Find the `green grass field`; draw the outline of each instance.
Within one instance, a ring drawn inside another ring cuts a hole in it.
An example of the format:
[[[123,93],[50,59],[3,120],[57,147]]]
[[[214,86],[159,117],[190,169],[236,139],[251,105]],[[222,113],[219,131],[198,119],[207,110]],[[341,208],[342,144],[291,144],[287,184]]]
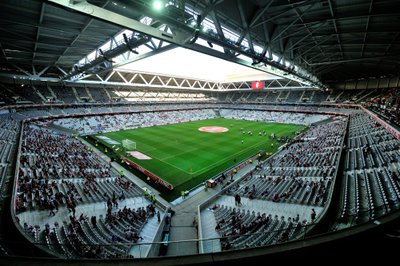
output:
[[[294,132],[303,130],[304,126],[286,124],[258,122],[220,118],[144,128],[94,135],[94,137],[101,135],[121,143],[125,138],[136,142],[137,150],[151,158],[151,160],[140,160],[130,156],[126,157],[173,185],[176,190],[188,189],[220,173],[238,163],[262,151],[275,153],[281,143],[270,139],[271,134],[275,133],[277,137],[283,136],[294,137]],[[199,127],[214,126],[227,127],[229,131],[221,133],[200,132]],[[110,148],[113,146],[98,139],[103,144]],[[252,136],[247,134],[248,129],[254,132]],[[259,136],[259,132],[265,131],[266,135]],[[242,133],[241,128],[247,133]],[[271,143],[275,144],[271,148]]]

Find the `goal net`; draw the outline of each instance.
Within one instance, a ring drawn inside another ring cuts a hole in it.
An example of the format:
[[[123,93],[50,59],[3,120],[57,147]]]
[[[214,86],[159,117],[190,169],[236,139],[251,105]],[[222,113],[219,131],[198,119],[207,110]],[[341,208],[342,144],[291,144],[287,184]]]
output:
[[[131,150],[135,150],[136,148],[136,142],[132,141],[128,139],[124,139],[126,140],[122,140],[122,145],[124,149],[128,151]]]

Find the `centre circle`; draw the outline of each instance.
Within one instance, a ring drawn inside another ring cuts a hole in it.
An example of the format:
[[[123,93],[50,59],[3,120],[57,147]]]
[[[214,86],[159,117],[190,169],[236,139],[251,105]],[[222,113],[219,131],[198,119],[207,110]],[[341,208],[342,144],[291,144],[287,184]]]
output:
[[[220,133],[229,131],[229,129],[224,127],[214,126],[207,126],[203,127],[201,127],[197,130],[204,132],[215,133]]]

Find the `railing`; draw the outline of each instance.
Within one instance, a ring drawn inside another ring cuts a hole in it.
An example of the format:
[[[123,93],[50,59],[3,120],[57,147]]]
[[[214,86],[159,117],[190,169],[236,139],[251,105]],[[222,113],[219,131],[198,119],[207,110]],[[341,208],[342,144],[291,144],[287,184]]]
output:
[[[162,241],[154,242],[130,243],[132,247],[136,249],[135,256],[129,254],[129,250],[126,254],[112,254],[106,251],[112,246],[122,246],[127,243],[112,243],[101,245],[94,245],[86,244],[79,247],[78,251],[69,244],[63,243],[56,243],[52,244],[42,243],[33,244],[43,250],[53,250],[52,254],[58,257],[70,260],[81,260],[82,258],[93,259],[134,259],[156,258],[169,257],[168,253],[160,257],[159,251],[162,245],[166,245],[168,249],[179,250],[183,256],[190,255],[197,255],[202,252],[198,252],[196,247],[207,246],[207,251],[201,254],[223,253],[227,251],[233,251],[246,250],[247,248],[262,247],[272,247],[278,245],[283,245],[289,243],[296,245],[300,248],[305,247],[308,243],[303,241],[313,237],[323,236],[327,234],[343,231],[350,227],[365,225],[372,222],[376,225],[380,225],[380,220],[389,214],[399,210],[399,206],[395,209],[393,208],[382,216],[373,218],[369,215],[371,210],[362,211],[357,215],[349,215],[336,221],[337,226],[329,229],[317,235],[309,234],[311,228],[315,224],[292,224],[293,233],[286,238],[281,235],[288,229],[286,228],[264,232],[244,234],[240,234],[232,236],[202,239],[193,239],[177,241],[170,241],[166,242]],[[256,243],[248,247],[246,241],[239,246],[232,246],[225,249],[221,250],[220,242],[231,242],[240,237],[253,240],[261,237],[268,238],[266,245],[260,245]],[[18,243],[11,241],[0,240],[0,245],[5,246],[12,244],[24,248],[27,243]],[[62,251],[67,250],[71,252],[72,256],[67,257],[66,254],[54,252],[54,250]],[[375,208],[378,209],[386,210],[387,206],[382,205]],[[147,253],[148,245],[153,252]],[[360,220],[360,216],[368,217]],[[41,257],[41,255],[35,255],[35,257]],[[170,257],[178,256],[175,254]]]
[[[267,237],[269,242],[266,246],[288,242],[304,238],[308,225],[294,225],[291,229],[296,230],[295,235],[291,235],[286,239],[280,238],[283,232],[289,230],[285,228],[277,230],[273,230],[266,232],[244,234],[242,235],[228,236],[220,238],[194,239],[175,241],[170,241],[166,242],[162,241],[155,242],[127,243],[118,242],[106,244],[85,244],[78,246],[72,246],[68,243],[59,243],[55,242],[51,243],[31,243],[34,245],[43,250],[52,251],[51,254],[61,258],[75,259],[90,258],[112,259],[117,258],[141,258],[139,259],[160,257],[159,252],[161,245],[167,245],[169,249],[178,250],[185,255],[197,255],[198,253],[195,247],[207,245],[210,254],[211,253],[221,252],[221,248],[219,244],[222,241],[227,241],[231,242],[239,237],[246,237],[250,239],[254,239],[261,236]],[[131,250],[135,249],[135,255],[131,255],[129,251],[124,254],[109,252],[112,248],[110,247],[121,247],[121,249],[125,248],[127,244],[131,245],[130,251]],[[3,246],[17,243],[10,241],[0,241]],[[244,249],[242,248],[234,246],[223,251]],[[149,247],[150,244],[152,252],[148,253]],[[68,255],[63,252],[68,250]],[[168,257],[168,255],[164,255],[163,257]],[[20,246],[24,246],[23,242]],[[247,243],[243,243],[244,247]]]
[[[201,217],[201,211],[205,208],[212,202],[213,202],[223,193],[227,191],[232,187],[238,183],[243,179],[247,177],[252,173],[253,173],[254,169],[252,169],[244,174],[240,176],[239,176],[231,182],[226,184],[221,190],[219,193],[209,198],[198,206],[198,213],[197,217]],[[261,163],[265,164],[270,160],[279,154],[279,152],[276,152]],[[203,253],[204,249],[203,242],[199,240],[199,247],[198,245],[199,253]],[[199,239],[203,239],[202,232],[202,230],[198,230],[198,235]],[[200,229],[202,228],[201,219],[199,219],[198,224],[198,228]],[[296,137],[299,137],[306,133],[302,132],[301,134]],[[248,162],[248,160],[246,160],[241,163],[245,162],[244,163]],[[255,155],[253,160],[258,157]],[[234,168],[236,167],[232,167],[232,169]],[[228,172],[230,171],[225,171]]]
[[[316,222],[320,221],[323,218],[330,208],[329,207],[332,203],[332,198],[337,181],[338,174],[340,162],[342,157],[343,149],[344,142],[348,133],[348,127],[349,123],[348,116],[345,123],[345,133],[342,137],[342,139],[340,145],[340,149],[338,153],[339,155],[336,162],[335,169],[332,182],[330,191],[328,192],[327,203],[326,202],[325,207],[322,212],[317,219]]]
[[[400,210],[400,201],[389,204],[385,204],[378,206],[374,206],[374,208],[369,208],[365,210],[362,210],[357,213],[351,214],[347,214],[338,218],[335,223],[335,227],[330,231],[335,231],[359,225],[373,221],[376,221],[381,218],[389,214],[396,212]],[[383,214],[379,216],[373,215],[374,212],[377,213],[381,212]]]
[[[160,104],[160,102],[155,102],[150,101],[146,102],[109,102],[103,103],[99,102],[89,103],[50,103],[36,104],[10,105],[0,106],[0,110],[16,110],[20,109],[41,108],[46,109],[55,107],[60,108],[80,107],[85,106],[85,107],[98,106],[110,106],[108,107],[117,106],[134,106],[143,105]],[[306,103],[298,102],[294,103],[278,102],[273,101],[271,102],[244,102],[247,104],[261,105],[266,104],[278,105],[301,106],[329,107],[339,107],[356,108],[360,108],[362,105],[354,104],[344,104],[322,103]],[[216,100],[209,104],[231,104],[233,103]],[[183,102],[178,101],[169,101],[167,102],[161,102],[166,105],[172,104],[179,104]],[[193,101],[194,104],[198,103],[197,101]],[[204,102],[200,102],[199,104],[204,104]],[[184,102],[186,104],[188,102]]]
[[[376,115],[367,109],[363,107],[361,107],[370,117],[380,124],[391,134],[397,139],[400,140],[400,132],[395,128],[386,122],[381,119]]]

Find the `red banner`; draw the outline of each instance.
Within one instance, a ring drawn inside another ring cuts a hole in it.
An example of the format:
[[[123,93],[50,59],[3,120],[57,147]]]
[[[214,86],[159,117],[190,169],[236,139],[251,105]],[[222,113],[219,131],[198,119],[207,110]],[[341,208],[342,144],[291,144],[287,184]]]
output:
[[[373,118],[371,119],[373,119],[380,124],[391,134],[396,138],[399,140],[400,140],[400,133],[394,128],[381,119],[376,115],[367,109],[363,107],[360,107],[368,114]]]
[[[263,89],[265,84],[264,81],[253,81],[251,84],[251,88],[254,90],[261,90]]]
[[[147,176],[156,181],[165,187],[170,190],[173,190],[173,186],[164,180],[160,178],[155,175],[137,164],[133,162],[127,158],[123,156],[121,156],[121,159],[126,163],[139,171],[143,173]]]

